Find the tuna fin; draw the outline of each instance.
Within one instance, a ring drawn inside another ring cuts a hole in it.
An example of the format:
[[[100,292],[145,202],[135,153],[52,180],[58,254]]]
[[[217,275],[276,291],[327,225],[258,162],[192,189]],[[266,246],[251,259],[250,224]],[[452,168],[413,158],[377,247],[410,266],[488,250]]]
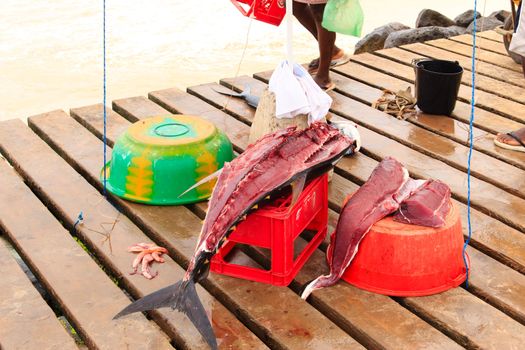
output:
[[[179,311],[187,315],[190,320],[212,349],[217,349],[217,341],[210,322],[203,306],[198,297],[194,283],[191,280],[187,281],[181,281],[145,296],[129,305],[112,318],[117,319],[121,317],[132,313],[152,310],[164,307],[170,307]]]
[[[251,87],[248,85],[244,85],[244,89],[241,93],[240,95],[243,97],[245,97],[251,94]]]
[[[344,134],[354,140],[355,146],[355,150],[354,148],[353,153],[355,153],[359,151],[361,147],[362,143],[360,135],[356,124],[350,121],[332,121],[329,123],[338,129]]]
[[[213,180],[214,179],[219,177],[222,172],[223,168],[220,169],[208,176],[202,179],[179,195],[178,198],[179,198],[183,196],[190,191],[203,184]]]
[[[295,180],[291,183],[292,189],[292,199],[289,208],[293,207],[297,201],[304,188],[306,180],[306,174],[302,174],[304,175],[301,175]]]
[[[302,294],[301,293],[301,298],[305,301],[314,290],[320,289],[321,288],[316,285],[318,284],[320,279],[325,276],[321,276],[317,278],[309,283],[305,288]]]
[[[259,96],[251,95],[247,95],[246,97],[245,95],[245,99],[249,106],[250,105],[252,107],[257,108],[259,104],[260,100],[260,98]]]

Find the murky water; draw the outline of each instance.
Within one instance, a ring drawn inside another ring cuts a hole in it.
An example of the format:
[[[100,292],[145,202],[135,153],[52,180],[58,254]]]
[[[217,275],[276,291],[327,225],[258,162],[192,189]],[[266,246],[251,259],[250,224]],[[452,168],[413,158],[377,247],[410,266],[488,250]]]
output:
[[[229,0],[204,0],[196,1],[166,0],[144,1],[137,0],[115,1],[107,0],[108,100],[144,94],[150,91],[171,87],[181,88],[236,75],[245,44],[250,21],[239,14]],[[102,102],[102,0],[59,0],[47,1],[25,0],[0,0],[0,119],[21,118],[58,108],[64,109]],[[365,14],[364,33],[387,22],[398,21],[413,26],[419,11],[427,6],[452,17],[474,5],[472,0],[414,1],[402,0],[396,1],[361,1]],[[239,74],[248,74],[273,68],[284,56],[285,26],[277,27],[253,21]],[[297,22],[294,28],[294,49],[297,62],[306,62],[317,55],[316,43]],[[486,0],[486,14],[496,9],[509,7],[506,1]],[[339,36],[338,45],[351,51],[357,38]]]

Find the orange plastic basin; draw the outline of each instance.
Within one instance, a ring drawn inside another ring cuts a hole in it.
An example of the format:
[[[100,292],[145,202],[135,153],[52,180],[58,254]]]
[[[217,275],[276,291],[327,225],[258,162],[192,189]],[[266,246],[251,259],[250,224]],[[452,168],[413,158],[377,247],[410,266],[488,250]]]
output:
[[[356,256],[346,271],[342,278],[349,283],[355,286],[373,292],[393,296],[423,296],[442,292],[460,285],[466,279],[466,270],[463,262],[462,251],[464,243],[460,218],[457,208],[453,204],[446,220],[446,225],[441,228],[432,228],[395,222],[391,217],[386,217],[375,224],[361,242]]]

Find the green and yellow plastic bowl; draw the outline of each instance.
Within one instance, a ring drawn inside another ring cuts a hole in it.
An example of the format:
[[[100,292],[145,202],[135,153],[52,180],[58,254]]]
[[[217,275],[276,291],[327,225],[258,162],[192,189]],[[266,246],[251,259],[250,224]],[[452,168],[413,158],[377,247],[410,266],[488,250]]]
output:
[[[111,160],[105,165],[108,191],[118,196],[136,202],[157,205],[178,205],[206,200],[211,194],[216,181],[203,184],[181,196],[181,194],[201,179],[222,168],[224,163],[232,160],[233,156],[232,146],[228,138],[211,123],[199,117],[184,115],[170,115],[149,118],[134,123],[119,137],[114,146]],[[100,174],[103,180],[104,168]]]

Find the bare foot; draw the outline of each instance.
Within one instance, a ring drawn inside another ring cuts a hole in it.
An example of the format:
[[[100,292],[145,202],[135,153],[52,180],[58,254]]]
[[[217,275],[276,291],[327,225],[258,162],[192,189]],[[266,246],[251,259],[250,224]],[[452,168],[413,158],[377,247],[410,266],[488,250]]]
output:
[[[332,61],[335,60],[342,58],[345,55],[344,50],[343,50],[339,48],[335,48],[332,55]],[[319,65],[319,58],[316,58],[309,63],[308,69],[310,73],[314,72],[318,69]]]
[[[326,91],[329,91],[335,88],[335,84],[328,78],[321,78],[316,75],[316,76],[313,77],[314,80],[320,88]]]

